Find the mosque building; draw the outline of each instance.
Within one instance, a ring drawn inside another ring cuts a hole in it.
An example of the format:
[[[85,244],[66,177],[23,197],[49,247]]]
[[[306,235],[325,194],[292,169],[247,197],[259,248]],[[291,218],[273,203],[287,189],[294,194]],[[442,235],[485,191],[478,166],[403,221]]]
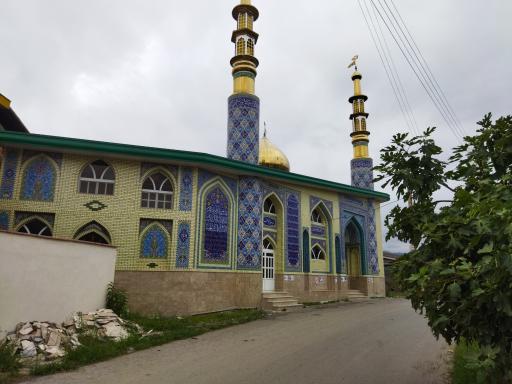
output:
[[[118,249],[115,284],[127,292],[130,309],[136,312],[168,315],[197,313],[244,307],[291,308],[302,302],[337,300],[360,296],[385,296],[380,203],[389,200],[389,196],[373,189],[372,160],[368,152],[369,134],[366,122],[365,101],[361,86],[362,74],[356,70],[352,75],[354,94],[348,99],[353,107],[351,137],[354,151],[351,163],[351,186],[290,172],[289,158],[264,134],[260,135],[260,101],[254,92],[258,63],[255,53],[258,36],[253,27],[259,16],[257,8],[248,0],[242,0],[231,12],[238,25],[231,37],[236,50],[232,59],[233,93],[228,99],[227,158],[210,154],[34,134],[29,133],[11,109],[9,100],[0,95],[0,230],[113,245]]]

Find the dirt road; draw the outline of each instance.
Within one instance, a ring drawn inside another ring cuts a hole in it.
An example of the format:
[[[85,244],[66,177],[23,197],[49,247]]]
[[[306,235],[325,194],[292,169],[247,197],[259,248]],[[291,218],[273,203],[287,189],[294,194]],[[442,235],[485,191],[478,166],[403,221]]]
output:
[[[446,368],[441,355],[446,355],[447,346],[433,337],[424,318],[413,311],[408,301],[397,299],[384,299],[361,303],[349,304],[319,309],[308,309],[300,313],[293,313],[209,333],[194,339],[175,342],[83,368],[77,371],[30,380],[32,384],[90,384],[94,383],[139,384],[179,383],[184,384],[228,384],[232,383],[257,384],[291,383],[296,384],[383,383],[390,384],[411,383],[432,384],[442,383],[442,375]]]

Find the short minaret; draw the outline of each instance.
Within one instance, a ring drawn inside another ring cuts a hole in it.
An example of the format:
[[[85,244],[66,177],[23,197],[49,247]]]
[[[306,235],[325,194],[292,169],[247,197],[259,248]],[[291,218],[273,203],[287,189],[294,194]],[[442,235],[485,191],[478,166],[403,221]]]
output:
[[[356,61],[358,57],[355,55],[349,67],[354,66],[355,70],[351,77],[354,84],[354,95],[349,98],[349,102],[353,105],[353,110],[350,118],[352,121],[352,132],[350,135],[352,139],[353,151],[353,158],[351,161],[351,182],[353,186],[361,188],[373,189],[373,162],[369,155],[368,145],[370,132],[367,129],[367,119],[369,114],[365,112],[365,101],[369,98],[361,92],[361,85],[362,74],[358,71]]]
[[[252,5],[250,0],[241,0],[241,3],[234,7],[232,14],[237,23],[237,28],[232,34],[232,41],[235,46],[235,54],[231,61],[233,81],[233,93],[228,99],[228,121],[227,158],[238,160],[253,164],[258,164],[259,144],[259,99],[255,94],[255,80],[259,63],[254,55],[254,51],[259,35],[253,31],[253,23],[259,16],[258,10]]]

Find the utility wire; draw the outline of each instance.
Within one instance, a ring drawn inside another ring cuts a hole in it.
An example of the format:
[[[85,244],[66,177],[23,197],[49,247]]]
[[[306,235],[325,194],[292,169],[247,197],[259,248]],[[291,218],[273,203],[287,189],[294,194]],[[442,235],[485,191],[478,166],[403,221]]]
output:
[[[378,44],[375,35],[374,37],[374,32],[370,25],[370,24],[361,4],[361,0],[358,0],[358,3],[373,42],[377,50],[380,59],[392,88],[395,97],[400,108],[406,124],[411,131],[412,128],[402,105],[402,103],[395,88],[395,85],[391,77]],[[368,12],[368,18],[370,15]],[[365,5],[366,7],[366,2]]]
[[[370,0],[384,23],[403,55],[409,65],[436,108],[441,115],[456,138],[460,140],[460,135],[453,126],[453,124],[442,107],[443,103],[439,103],[434,91],[432,91],[431,86],[425,78],[425,74],[421,70],[410,53],[407,47],[388,14],[384,11],[384,8],[382,13],[373,0]],[[400,43],[382,14],[384,12],[394,30],[400,40]],[[415,65],[411,62],[411,58],[414,63]],[[408,56],[405,51],[410,54]]]
[[[392,5],[396,12],[400,20],[412,42],[416,50],[419,54],[421,58],[427,69],[428,73],[440,92],[442,97],[451,113],[455,119],[460,130],[465,136],[466,132],[459,119],[445,95],[442,89],[432,71],[428,63],[425,59],[415,40],[406,24],[401,15],[393,0],[390,0]],[[384,1],[387,6],[386,0]]]
[[[389,47],[387,40],[376,12],[373,7],[373,15],[379,31],[381,36],[384,43],[384,48],[385,56],[389,58],[388,65],[393,76],[395,80],[395,84],[400,97],[401,96],[404,108],[411,122],[414,134],[419,135],[420,131],[412,109],[410,105],[406,91],[402,83],[394,61],[393,56]],[[365,5],[368,9],[366,1],[365,0]],[[379,33],[377,33],[378,38],[379,37]]]

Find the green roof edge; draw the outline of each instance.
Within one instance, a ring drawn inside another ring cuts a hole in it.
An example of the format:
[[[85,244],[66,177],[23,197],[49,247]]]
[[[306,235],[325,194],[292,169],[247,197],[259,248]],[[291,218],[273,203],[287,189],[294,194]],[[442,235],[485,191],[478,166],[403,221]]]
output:
[[[0,144],[21,144],[34,146],[64,149],[78,151],[89,151],[155,159],[161,159],[199,163],[204,163],[234,170],[238,172],[247,172],[275,178],[294,183],[301,183],[313,186],[332,189],[340,192],[377,199],[381,201],[389,201],[390,197],[386,193],[354,187],[348,185],[312,177],[251,164],[201,152],[194,152],[132,145],[55,136],[3,131],[0,131]]]

